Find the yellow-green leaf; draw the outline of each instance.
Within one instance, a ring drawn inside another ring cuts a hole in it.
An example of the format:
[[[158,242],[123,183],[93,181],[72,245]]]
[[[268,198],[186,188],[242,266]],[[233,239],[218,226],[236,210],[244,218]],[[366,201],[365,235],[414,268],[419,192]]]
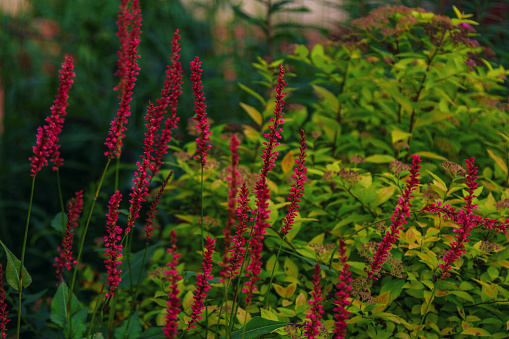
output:
[[[468,328],[461,332],[461,334],[464,334],[478,336],[491,336],[491,333],[481,328]]]
[[[412,133],[405,132],[400,130],[393,130],[391,133],[392,138],[392,142],[393,144],[399,141],[408,139],[409,138],[412,136]]]
[[[277,284],[273,284],[273,286],[279,296],[284,297],[282,298],[286,297],[286,289],[280,285]]]
[[[287,285],[285,296],[286,294],[286,298],[291,298],[295,291],[296,291],[297,285],[296,283],[293,283],[288,286]]]
[[[373,203],[373,207],[377,207],[382,204],[386,201],[391,198],[394,193],[395,189],[393,186],[390,186],[377,190],[377,196]]]
[[[294,159],[293,150],[291,150],[283,157],[281,165],[283,173],[286,174],[291,171],[294,163]]]
[[[335,113],[339,110],[339,102],[336,96],[332,93],[326,89],[322,87],[314,85],[312,85],[314,91],[318,96],[322,98],[331,105],[331,106]]]
[[[284,270],[287,276],[298,278],[299,271],[298,267],[292,260],[287,257],[285,259],[284,266]]]
[[[397,159],[390,155],[386,155],[376,154],[378,155],[373,155],[366,158],[366,162],[377,163],[389,163]]]
[[[260,132],[259,132],[253,128],[247,125],[243,125],[243,130],[245,135],[247,139],[251,141],[256,142],[259,140],[260,136]]]
[[[261,126],[263,122],[263,119],[261,113],[255,108],[249,105],[242,103],[240,103],[240,105],[248,114],[255,122],[258,126]]]
[[[502,170],[507,176],[508,173],[508,168],[503,159],[498,156],[488,149],[487,151],[489,155],[496,163]]]
[[[5,272],[6,279],[9,285],[15,290],[19,290],[20,280],[19,278],[20,274],[21,261],[10,251],[2,241],[0,241],[0,245],[4,248],[6,254],[7,260],[7,266]],[[22,272],[22,289],[27,287],[32,283],[32,279],[25,267],[23,265]]]
[[[279,319],[277,315],[270,311],[263,308],[261,308],[261,317],[265,319],[276,321],[279,321]]]
[[[431,152],[425,151],[420,151],[422,152],[417,152],[416,154],[422,157],[441,160],[443,161],[445,161],[448,160],[444,157]]]

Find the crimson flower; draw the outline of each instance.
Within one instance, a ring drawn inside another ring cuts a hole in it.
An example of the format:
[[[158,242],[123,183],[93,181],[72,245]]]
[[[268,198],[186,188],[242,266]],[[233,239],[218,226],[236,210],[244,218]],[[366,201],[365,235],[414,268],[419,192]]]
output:
[[[402,225],[407,223],[406,218],[410,217],[410,212],[409,208],[411,207],[410,200],[413,196],[411,195],[412,191],[416,189],[419,182],[419,178],[418,180],[421,158],[417,155],[412,155],[413,161],[410,170],[410,177],[407,181],[406,188],[398,201],[398,206],[395,207],[394,214],[391,218],[392,223],[374,256],[371,265],[371,269],[368,273],[370,278],[377,280],[376,276],[380,269],[387,259],[388,253],[393,243],[395,243],[399,235],[399,231],[403,229]]]
[[[303,196],[304,188],[304,184],[307,178],[306,176],[307,170],[305,167],[305,159],[306,155],[305,152],[306,148],[305,141],[306,141],[304,132],[301,128],[300,133],[301,134],[300,143],[301,143],[299,157],[296,161],[297,165],[294,170],[295,174],[293,176],[295,183],[291,185],[291,190],[289,194],[288,200],[290,200],[290,203],[287,214],[285,218],[283,218],[283,226],[281,230],[281,234],[285,237],[292,228],[300,206],[297,204],[301,202],[300,198]]]
[[[192,306],[192,310],[191,319],[188,323],[188,329],[192,328],[190,327],[196,328],[196,325],[192,325],[195,321],[202,319],[201,314],[205,308],[205,300],[208,292],[211,288],[209,280],[213,278],[211,274],[212,264],[212,254],[215,248],[215,243],[217,239],[212,239],[207,235],[206,239],[205,252],[203,256],[202,267],[202,273],[197,275],[197,283],[196,281],[197,288],[194,293],[193,297],[194,301]]]
[[[171,247],[167,251],[172,257],[171,261],[166,264],[167,268],[166,273],[169,284],[168,300],[167,305],[167,314],[165,317],[166,321],[163,331],[167,338],[174,338],[178,336],[177,328],[178,324],[177,321],[181,306],[180,298],[178,297],[179,289],[177,288],[178,282],[183,278],[178,273],[176,268],[178,264],[178,260],[182,255],[177,253],[176,238],[176,231],[172,230],[170,234],[171,238]]]
[[[60,156],[59,146],[58,142],[66,114],[66,110],[69,91],[73,82],[72,78],[76,75],[73,71],[74,66],[72,57],[65,55],[65,60],[60,71],[60,81],[57,95],[55,100],[50,109],[52,114],[45,119],[47,125],[38,128],[37,139],[36,144],[33,148],[34,156],[29,158],[31,162],[31,176],[35,176],[40,171],[42,167],[48,165],[47,158],[51,156],[51,161],[54,163],[53,170],[56,170],[63,165],[63,160]]]
[[[192,72],[191,79],[193,86],[195,108],[194,109],[196,115],[193,119],[197,121],[196,129],[199,135],[196,139],[197,147],[196,151],[199,155],[193,157],[200,160],[203,167],[206,163],[207,152],[211,146],[209,143],[211,133],[207,117],[205,100],[201,78],[203,70],[201,68],[202,63],[197,56],[195,60],[190,63]]]
[[[322,324],[320,319],[322,319],[322,314],[324,313],[322,300],[323,300],[322,294],[322,290],[320,285],[321,275],[321,271],[320,264],[316,263],[314,268],[313,283],[313,288],[312,297],[308,302],[311,306],[311,313],[305,317],[310,320],[305,326],[307,338],[312,339],[316,339],[320,332],[319,328]]]
[[[174,33],[172,44],[172,56],[170,57],[171,63],[167,66],[166,75],[166,80],[161,94],[161,98],[157,100],[156,112],[163,117],[169,104],[169,114],[164,123],[164,127],[156,136],[156,142],[154,146],[155,150],[155,163],[152,169],[152,175],[158,172],[163,163],[163,156],[167,154],[168,144],[170,142],[172,134],[172,129],[177,127],[177,123],[180,119],[175,115],[177,114],[178,98],[182,93],[181,87],[182,79],[182,66],[180,60],[180,50],[181,50],[179,42],[180,37],[178,28]]]
[[[58,285],[63,279],[63,270],[64,266],[69,271],[74,263],[75,265],[77,262],[72,255],[72,249],[74,237],[74,230],[78,225],[77,219],[78,219],[83,209],[83,192],[82,190],[75,193],[75,197],[67,204],[67,220],[65,234],[61,247],[56,248],[60,252],[59,257],[55,257],[55,263]]]
[[[235,221],[236,199],[238,189],[238,185],[240,178],[240,174],[237,169],[239,162],[240,158],[238,148],[240,142],[237,136],[233,135],[230,140],[231,160],[231,165],[229,169],[229,174],[226,179],[228,180],[228,217],[225,229],[224,230],[224,259],[226,260],[228,253],[231,241],[231,229]]]
[[[344,339],[346,334],[346,328],[347,324],[346,321],[348,319],[350,312],[346,309],[350,303],[347,299],[349,298],[352,288],[351,284],[353,280],[350,276],[351,273],[349,269],[350,266],[347,262],[346,249],[344,240],[340,238],[339,249],[340,261],[342,265],[342,270],[339,275],[338,279],[339,281],[336,287],[337,293],[336,291],[334,303],[337,306],[334,308],[335,328],[333,334],[333,339]]]
[[[7,337],[7,333],[6,335],[7,330],[6,326],[10,319],[7,319],[8,311],[6,311],[7,305],[5,301],[5,293],[3,283],[3,268],[1,264],[0,265],[0,335],[2,339],[8,338]]]
[[[118,190],[111,197],[109,201],[108,214],[106,214],[107,218],[107,227],[106,225],[107,234],[104,238],[106,250],[105,248],[106,257],[105,262],[107,273],[107,282],[110,286],[110,292],[105,294],[106,298],[110,298],[114,295],[114,291],[118,286],[121,280],[120,276],[121,270],[116,268],[121,264],[120,258],[122,255],[122,245],[120,244],[121,238],[122,228],[116,225],[118,218],[118,210],[122,197]]]
[[[111,126],[105,144],[109,148],[105,155],[110,159],[120,156],[122,145],[122,140],[125,136],[126,125],[131,114],[130,104],[137,75],[139,70],[137,59],[141,57],[137,54],[140,41],[139,37],[141,33],[140,27],[142,19],[139,4],[139,0],[133,0],[130,14],[127,7],[129,0],[122,0],[118,23],[119,27],[119,31],[118,35],[121,43],[121,48],[119,52],[119,69],[116,74],[121,77],[119,85],[115,89],[121,89],[121,98],[116,118],[111,122]],[[129,26],[131,26],[131,30],[129,32]]]

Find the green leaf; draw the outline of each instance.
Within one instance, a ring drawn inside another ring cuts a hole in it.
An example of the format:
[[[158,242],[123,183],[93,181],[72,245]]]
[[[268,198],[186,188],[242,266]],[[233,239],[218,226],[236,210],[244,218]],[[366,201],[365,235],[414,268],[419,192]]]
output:
[[[263,119],[261,114],[257,109],[253,107],[248,105],[241,102],[240,105],[248,114],[255,122],[258,126],[261,126],[263,123]]]
[[[312,85],[314,91],[316,95],[323,99],[328,103],[329,103],[335,113],[338,112],[339,108],[339,102],[337,98],[333,93],[322,87],[314,85]]]
[[[138,310],[136,310],[131,317],[129,322],[129,319],[125,320],[120,327],[116,328],[114,334],[116,339],[125,339],[123,338],[132,339],[138,339],[142,332],[142,328],[139,319]],[[128,321],[129,323],[129,329],[127,329],[127,325]],[[127,336],[125,335],[127,330]]]
[[[86,330],[86,320],[88,312],[88,308],[83,308],[73,315],[71,321],[65,324],[64,332],[65,338],[69,338],[76,339],[82,338],[83,335]],[[72,335],[71,332],[71,324],[72,326]]]
[[[141,270],[141,277],[144,278],[146,271],[146,265],[153,255],[156,249],[157,245],[153,245],[148,247],[143,268],[142,263],[143,259],[145,250],[141,250],[131,256],[131,260],[130,265],[132,273],[133,283],[135,285]],[[118,288],[126,288],[130,286],[130,279],[129,266],[126,258],[126,261],[124,265],[124,269],[121,277],[121,281]]]
[[[156,327],[150,327],[144,332],[142,334],[140,338],[141,339],[165,339],[166,337],[164,333],[162,328]]]
[[[393,156],[389,155],[388,155],[376,154],[378,155],[373,155],[366,158],[366,162],[377,163],[389,163],[396,160]]]
[[[393,144],[399,141],[408,139],[409,138],[412,136],[412,133],[405,132],[400,130],[393,130],[391,133],[392,138],[392,142]]]
[[[492,150],[487,149],[487,151],[489,155],[496,163],[502,170],[507,176],[508,174],[508,168],[504,161],[498,156],[491,151]]]
[[[62,212],[58,212],[60,213],[57,213],[51,222],[51,226],[57,231],[61,233],[65,232],[65,224],[67,221],[67,215],[64,214],[64,225],[62,225]]]
[[[468,328],[462,332],[460,333],[462,334],[466,334],[476,336],[491,336],[491,333],[481,328]]]
[[[415,122],[414,127],[415,128],[427,125],[435,122],[444,120],[453,116],[455,115],[452,113],[446,113],[439,111],[432,111],[434,112],[427,113],[417,118]]]
[[[290,324],[289,322],[281,322],[264,319],[260,317],[253,317],[246,325],[244,334],[244,327],[235,332],[231,334],[231,339],[252,339],[260,337],[261,335],[269,333],[276,329],[284,326]],[[226,339],[226,336],[222,336],[222,339]]]
[[[249,94],[253,96],[261,102],[264,107],[266,104],[266,100],[259,94],[253,90],[246,86],[241,83],[238,83],[238,86],[243,90]]]
[[[443,161],[447,161],[447,158],[441,156],[431,152],[425,151],[421,151],[423,152],[416,152],[416,155],[420,155],[419,156],[428,158],[441,160]]]
[[[376,197],[372,204],[373,207],[377,207],[382,204],[386,201],[391,198],[395,191],[395,188],[392,186],[387,186],[389,187],[382,188],[376,191],[377,196]]]
[[[469,301],[473,303],[475,302],[473,298],[469,293],[461,291],[451,291],[451,293],[465,300]]]
[[[316,45],[315,45],[311,52],[311,59],[315,66],[320,69],[322,68],[324,63],[323,59],[324,55],[324,48],[322,45],[318,44]]]
[[[62,282],[59,287],[52,301],[51,306],[51,312],[50,319],[59,326],[63,328],[67,320],[68,312],[67,306],[69,301],[69,290],[65,282]],[[73,293],[73,298],[71,304],[71,316],[82,309],[76,296]]]
[[[9,285],[15,290],[19,290],[19,278],[20,272],[21,262],[6,246],[1,240],[0,243],[4,249],[6,254],[7,260],[7,265],[5,273],[6,279]],[[22,282],[23,288],[27,288],[31,283],[32,279],[25,267],[22,267]]]

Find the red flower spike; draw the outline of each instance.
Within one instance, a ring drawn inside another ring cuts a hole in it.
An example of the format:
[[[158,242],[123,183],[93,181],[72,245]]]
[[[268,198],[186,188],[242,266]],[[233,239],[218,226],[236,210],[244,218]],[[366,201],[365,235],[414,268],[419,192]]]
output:
[[[145,230],[147,238],[147,243],[149,243],[151,238],[153,234],[153,227],[152,229],[153,220],[157,207],[161,198],[164,193],[166,187],[173,173],[173,171],[171,171],[168,175],[160,188],[158,193],[156,197],[152,203],[148,214],[147,217],[145,225]]]
[[[68,93],[73,82],[72,78],[76,75],[73,71],[74,66],[72,57],[65,55],[65,60],[60,71],[60,81],[57,95],[55,100],[50,109],[52,114],[46,118],[47,125],[38,128],[36,146],[33,146],[34,156],[29,158],[31,162],[31,176],[35,176],[40,171],[42,167],[48,165],[47,157],[51,157],[51,161],[54,163],[53,170],[56,170],[63,165],[63,160],[60,156],[59,136],[62,130],[67,107]]]
[[[455,229],[453,230],[458,233],[456,236],[456,241],[451,243],[451,248],[444,257],[444,263],[439,265],[437,272],[440,276],[441,281],[450,275],[449,271],[454,263],[466,252],[464,243],[469,241],[472,229],[475,227],[477,218],[473,218],[473,209],[477,208],[477,205],[473,205],[472,202],[475,197],[474,192],[478,185],[476,181],[478,169],[475,165],[475,158],[465,160],[467,164],[467,196],[464,198],[466,202],[464,208],[459,211],[454,217],[455,220],[460,227],[459,230]]]
[[[205,308],[205,300],[208,292],[211,288],[209,281],[214,277],[210,274],[212,269],[212,254],[215,248],[215,243],[217,239],[212,239],[207,235],[206,239],[205,252],[203,256],[202,269],[203,274],[197,274],[197,280],[196,285],[198,286],[194,293],[192,309],[191,319],[188,323],[188,331],[191,327],[196,328],[196,325],[192,325],[195,321],[202,319],[201,314]]]
[[[305,153],[306,147],[305,143],[306,141],[304,132],[301,128],[300,133],[301,134],[300,143],[301,143],[299,157],[296,161],[297,165],[294,170],[295,174],[293,176],[295,183],[291,185],[291,190],[289,194],[288,200],[290,200],[290,203],[287,214],[285,218],[283,218],[283,226],[281,230],[281,234],[285,237],[293,227],[295,218],[297,215],[300,206],[298,204],[302,201],[299,199],[303,196],[304,190],[304,184],[307,178],[306,176],[307,170],[305,167],[305,159],[306,155]]]
[[[119,69],[116,74],[121,77],[119,86],[114,89],[121,89],[121,98],[116,118],[111,122],[111,126],[105,144],[109,148],[105,155],[110,159],[120,156],[122,145],[122,141],[125,136],[126,125],[131,114],[131,109],[130,104],[137,76],[140,69],[136,60],[141,57],[137,54],[140,41],[139,37],[141,33],[141,10],[139,6],[139,0],[133,0],[132,4],[131,13],[128,12],[128,0],[123,0],[120,8],[118,21],[119,29],[118,35],[120,39],[121,45],[119,53]]]
[[[163,331],[167,338],[176,338],[178,335],[177,329],[178,325],[177,321],[181,308],[180,298],[178,296],[179,292],[178,283],[182,278],[178,273],[176,268],[178,264],[178,260],[182,255],[177,253],[176,238],[176,231],[172,230],[170,234],[171,238],[171,247],[166,251],[172,256],[171,261],[167,263],[167,271],[166,269],[167,280],[169,284],[168,289],[167,315],[165,317],[166,322]]]
[[[164,116],[166,113],[166,109],[169,105],[170,112],[164,124],[164,128],[156,135],[155,154],[155,161],[154,168],[152,169],[152,176],[159,172],[159,168],[163,165],[163,156],[167,154],[168,144],[170,142],[172,134],[172,129],[177,127],[177,123],[180,119],[175,115],[177,114],[178,98],[182,93],[181,87],[182,81],[182,66],[180,60],[180,50],[181,50],[179,42],[180,37],[178,28],[174,33],[174,36],[172,42],[172,56],[170,57],[171,63],[167,66],[166,75],[166,80],[161,95],[161,99],[156,100],[158,104],[156,107],[157,114]]]
[[[279,71],[279,75],[276,86],[276,106],[274,110],[274,117],[270,120],[274,123],[270,127],[271,132],[265,135],[269,140],[263,143],[266,147],[262,151],[261,157],[265,160],[261,172],[261,176],[255,187],[256,195],[256,210],[254,212],[257,216],[252,238],[250,246],[251,250],[251,260],[246,269],[246,276],[250,276],[250,280],[245,283],[245,287],[242,292],[246,292],[246,305],[249,306],[254,292],[256,289],[255,283],[261,279],[257,276],[261,273],[261,257],[264,235],[266,232],[266,227],[271,226],[267,223],[271,211],[268,208],[268,202],[270,198],[270,191],[267,186],[266,175],[275,164],[278,153],[273,151],[275,147],[279,145],[278,139],[281,139],[281,135],[282,129],[280,125],[284,124],[283,118],[284,97],[283,88],[287,85],[284,79],[284,67],[280,64]]]
[[[339,249],[340,261],[342,265],[342,270],[339,275],[338,279],[339,281],[336,287],[337,292],[335,293],[336,298],[334,302],[336,306],[334,309],[335,327],[333,334],[333,339],[344,339],[346,335],[346,328],[347,324],[346,321],[348,318],[350,313],[346,308],[351,304],[348,300],[352,288],[351,284],[353,280],[350,276],[349,264],[347,262],[346,249],[344,240],[340,238]]]
[[[3,268],[1,264],[0,265],[0,337],[3,339],[7,338],[7,333],[6,335],[7,330],[6,326],[10,319],[7,319],[8,311],[6,311],[7,305],[5,301],[5,293],[3,283]]]
[[[321,277],[321,271],[320,264],[316,263],[314,268],[313,283],[313,292],[311,293],[312,297],[308,302],[311,306],[310,312],[306,317],[309,321],[305,326],[307,338],[312,339],[317,339],[320,333],[319,329],[322,325],[321,319],[324,312],[323,307],[323,303],[322,290],[320,285]]]
[[[228,180],[228,217],[227,221],[226,226],[223,232],[224,236],[224,251],[223,260],[226,262],[229,251],[231,240],[231,229],[235,221],[236,200],[238,188],[238,184],[240,180],[240,174],[237,169],[239,162],[240,158],[238,148],[240,144],[239,138],[235,135],[230,138],[231,162],[231,166],[229,169],[229,174],[226,179]]]
[[[209,143],[211,133],[207,117],[204,93],[202,91],[203,88],[201,78],[203,70],[201,68],[202,63],[197,56],[195,60],[190,63],[192,72],[191,79],[193,86],[195,108],[194,109],[196,115],[193,119],[197,121],[196,129],[199,135],[196,139],[197,147],[196,151],[199,155],[194,156],[195,159],[199,159],[203,167],[206,163],[207,153],[211,146]]]
[[[55,258],[55,263],[57,279],[57,285],[61,283],[63,279],[63,270],[64,266],[68,271],[77,262],[72,255],[72,249],[74,237],[74,230],[78,225],[77,221],[83,209],[83,192],[82,190],[75,193],[75,197],[71,199],[67,206],[67,220],[65,234],[64,238],[60,247],[56,248],[60,253],[58,257]]]
[[[398,206],[395,207],[394,214],[391,218],[392,223],[384,238],[379,246],[371,264],[371,270],[367,271],[370,279],[378,280],[376,276],[387,258],[387,254],[392,246],[396,241],[399,235],[399,231],[403,229],[402,225],[407,223],[406,218],[410,217],[410,212],[409,208],[411,207],[410,200],[413,196],[411,195],[412,191],[416,189],[419,182],[419,178],[418,180],[421,158],[417,155],[412,155],[413,162],[410,169],[410,177],[407,181],[406,187],[402,195],[398,201]]]
[[[118,220],[118,209],[123,196],[117,190],[115,194],[110,197],[107,218],[107,227],[106,225],[107,234],[104,238],[106,250],[105,249],[106,256],[105,263],[107,271],[107,282],[110,286],[110,292],[105,294],[105,298],[110,298],[114,295],[114,291],[118,286],[121,280],[120,276],[121,270],[116,268],[121,264],[120,258],[122,255],[122,245],[120,244],[121,240],[122,229],[118,226],[116,224]]]

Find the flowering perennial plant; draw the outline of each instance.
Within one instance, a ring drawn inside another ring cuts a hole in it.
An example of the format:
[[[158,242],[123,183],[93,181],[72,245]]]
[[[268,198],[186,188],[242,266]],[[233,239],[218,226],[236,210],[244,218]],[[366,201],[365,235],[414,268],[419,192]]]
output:
[[[147,238],[147,244],[149,243],[151,238],[153,234],[153,227],[152,229],[154,215],[155,215],[158,204],[164,193],[166,187],[171,177],[172,177],[173,171],[171,171],[167,176],[160,188],[157,195],[152,203],[145,222],[145,231]]]
[[[205,308],[205,300],[208,292],[211,288],[209,280],[213,278],[211,274],[212,266],[212,254],[215,248],[215,243],[217,239],[212,239],[207,235],[206,239],[205,252],[203,255],[202,270],[203,273],[197,275],[197,280],[196,285],[198,286],[194,293],[193,299],[194,299],[193,305],[191,306],[192,310],[191,319],[188,323],[188,329],[192,328],[190,327],[196,328],[195,321],[202,319],[201,314]]]
[[[231,240],[231,229],[235,221],[235,213],[237,200],[237,196],[238,186],[240,178],[240,174],[237,168],[239,163],[240,158],[238,149],[240,142],[237,135],[233,135],[230,140],[231,160],[231,166],[229,169],[229,174],[226,179],[228,180],[228,217],[225,229],[224,230],[224,259],[225,261],[229,251]]]
[[[274,152],[274,148],[279,145],[279,140],[281,137],[282,129],[280,125],[285,124],[283,120],[284,96],[283,89],[287,84],[284,79],[284,66],[280,65],[276,88],[276,105],[274,111],[274,117],[271,118],[272,125],[268,128],[272,131],[264,136],[269,139],[263,143],[266,147],[262,151],[263,166],[261,172],[261,176],[255,187],[256,195],[256,211],[256,221],[254,227],[253,235],[250,247],[251,260],[246,269],[246,274],[251,279],[245,283],[243,290],[246,294],[246,305],[250,305],[253,293],[256,289],[255,283],[261,279],[257,276],[261,273],[261,259],[264,235],[266,231],[266,227],[271,226],[267,223],[271,211],[268,209],[270,196],[270,191],[267,184],[266,177],[271,168],[275,166],[275,161],[279,152]]]
[[[6,325],[11,320],[6,318],[9,312],[6,310],[7,306],[7,304],[5,301],[5,293],[3,283],[3,267],[0,263],[0,337],[3,339],[7,338],[7,333],[6,335],[7,330]]]
[[[347,320],[350,314],[347,308],[350,304],[349,297],[352,290],[352,284],[353,280],[350,276],[351,273],[349,269],[350,266],[347,262],[346,249],[344,240],[341,238],[339,241],[339,247],[338,251],[342,268],[338,277],[339,282],[336,286],[337,291],[335,295],[336,299],[334,300],[335,308],[333,309],[335,321],[334,320],[335,328],[333,334],[333,339],[344,339],[346,335]]]
[[[406,218],[410,217],[410,212],[409,208],[411,207],[410,200],[413,196],[411,195],[412,191],[416,189],[419,182],[419,178],[418,180],[421,158],[417,155],[412,155],[413,162],[410,169],[410,177],[406,183],[406,187],[402,195],[398,201],[398,206],[395,207],[394,215],[391,217],[392,223],[384,238],[379,246],[371,264],[371,268],[368,272],[369,278],[377,280],[376,276],[382,266],[385,262],[392,244],[394,244],[398,238],[399,231],[403,229],[402,225],[407,223]]]
[[[63,279],[63,269],[64,267],[69,271],[74,263],[75,264],[78,262],[73,258],[72,249],[74,238],[74,230],[78,225],[77,221],[83,209],[83,192],[82,190],[75,193],[75,197],[71,199],[67,206],[67,220],[64,238],[60,247],[56,248],[59,252],[59,256],[55,258],[55,262],[54,266],[56,267],[57,283],[58,285]]]
[[[167,274],[168,290],[167,313],[165,317],[165,326],[163,330],[167,338],[174,338],[178,336],[177,329],[178,325],[177,321],[181,306],[180,298],[178,296],[179,290],[177,286],[179,281],[183,278],[179,274],[176,268],[178,264],[178,259],[182,256],[178,253],[176,244],[177,240],[176,235],[176,231],[172,230],[170,234],[171,238],[171,247],[167,251],[171,256],[170,262],[167,263],[166,276]]]
[[[170,142],[172,134],[172,129],[177,127],[179,119],[177,116],[178,97],[182,94],[181,86],[182,80],[182,66],[180,60],[180,45],[179,41],[180,37],[178,28],[174,33],[172,43],[172,56],[170,57],[171,63],[167,66],[166,75],[166,80],[161,94],[161,98],[157,100],[158,105],[156,107],[158,114],[162,116],[166,115],[166,110],[169,104],[169,113],[164,123],[164,127],[156,134],[154,147],[155,151],[154,159],[155,159],[154,167],[152,170],[152,176],[158,172],[163,163],[163,156],[167,154],[168,144]]]
[[[306,153],[305,155],[306,146],[305,141],[306,143],[305,134],[301,128],[300,133],[300,144],[301,142],[299,157],[296,161],[297,165],[294,170],[295,174],[293,176],[295,183],[291,185],[291,191],[289,194],[288,200],[290,200],[290,203],[286,217],[283,220],[283,226],[280,233],[285,237],[292,228],[300,206],[297,204],[301,202],[300,198],[303,196],[304,190],[304,184],[307,178],[306,176],[307,170],[305,167],[305,161]]]
[[[207,162],[207,152],[211,146],[209,143],[211,133],[209,123],[207,117],[205,98],[204,94],[202,90],[203,89],[201,77],[203,71],[201,67],[202,63],[197,56],[194,60],[190,63],[192,72],[191,76],[191,80],[193,84],[193,90],[195,101],[194,100],[195,106],[194,110],[196,114],[194,118],[197,122],[196,129],[199,135],[196,139],[197,147],[196,152],[200,155],[197,155],[193,158],[199,159],[203,167]]]
[[[132,101],[132,95],[139,69],[137,59],[141,57],[137,54],[140,41],[141,27],[142,18],[138,0],[133,0],[132,3],[131,13],[128,13],[127,7],[129,0],[123,0],[120,8],[118,24],[119,26],[119,31],[118,35],[121,43],[121,48],[119,54],[119,69],[116,74],[121,77],[119,86],[115,88],[121,90],[121,98],[116,118],[112,121],[105,144],[109,148],[105,155],[110,159],[120,156],[122,145],[122,140],[125,136],[126,125],[131,114],[130,102]],[[130,32],[127,27],[132,26]]]
[[[319,263],[316,263],[314,268],[313,283],[313,288],[312,297],[308,302],[311,306],[310,310],[310,314],[306,316],[309,321],[305,326],[306,330],[306,337],[312,339],[316,339],[320,333],[319,329],[322,325],[321,319],[324,312],[323,308],[323,304],[322,289],[320,284],[321,280],[321,268]]]
[[[65,60],[59,73],[60,82],[56,98],[51,108],[51,115],[46,118],[47,125],[38,128],[37,139],[36,145],[33,148],[34,156],[29,158],[31,162],[31,176],[35,177],[42,167],[48,165],[48,157],[51,157],[51,161],[54,163],[53,170],[56,170],[63,165],[63,160],[60,156],[59,136],[62,130],[67,107],[68,93],[73,82],[73,77],[75,77],[73,61],[72,57],[65,55]]]
[[[107,217],[107,227],[106,225],[107,234],[104,238],[106,250],[105,249],[106,255],[105,263],[107,271],[107,282],[110,286],[110,292],[105,294],[106,298],[110,298],[114,295],[114,291],[118,286],[121,279],[119,275],[122,271],[116,268],[122,263],[119,259],[122,255],[122,245],[119,243],[121,240],[122,229],[116,225],[118,220],[118,210],[122,197],[118,189],[111,197],[109,201],[109,205]]]

